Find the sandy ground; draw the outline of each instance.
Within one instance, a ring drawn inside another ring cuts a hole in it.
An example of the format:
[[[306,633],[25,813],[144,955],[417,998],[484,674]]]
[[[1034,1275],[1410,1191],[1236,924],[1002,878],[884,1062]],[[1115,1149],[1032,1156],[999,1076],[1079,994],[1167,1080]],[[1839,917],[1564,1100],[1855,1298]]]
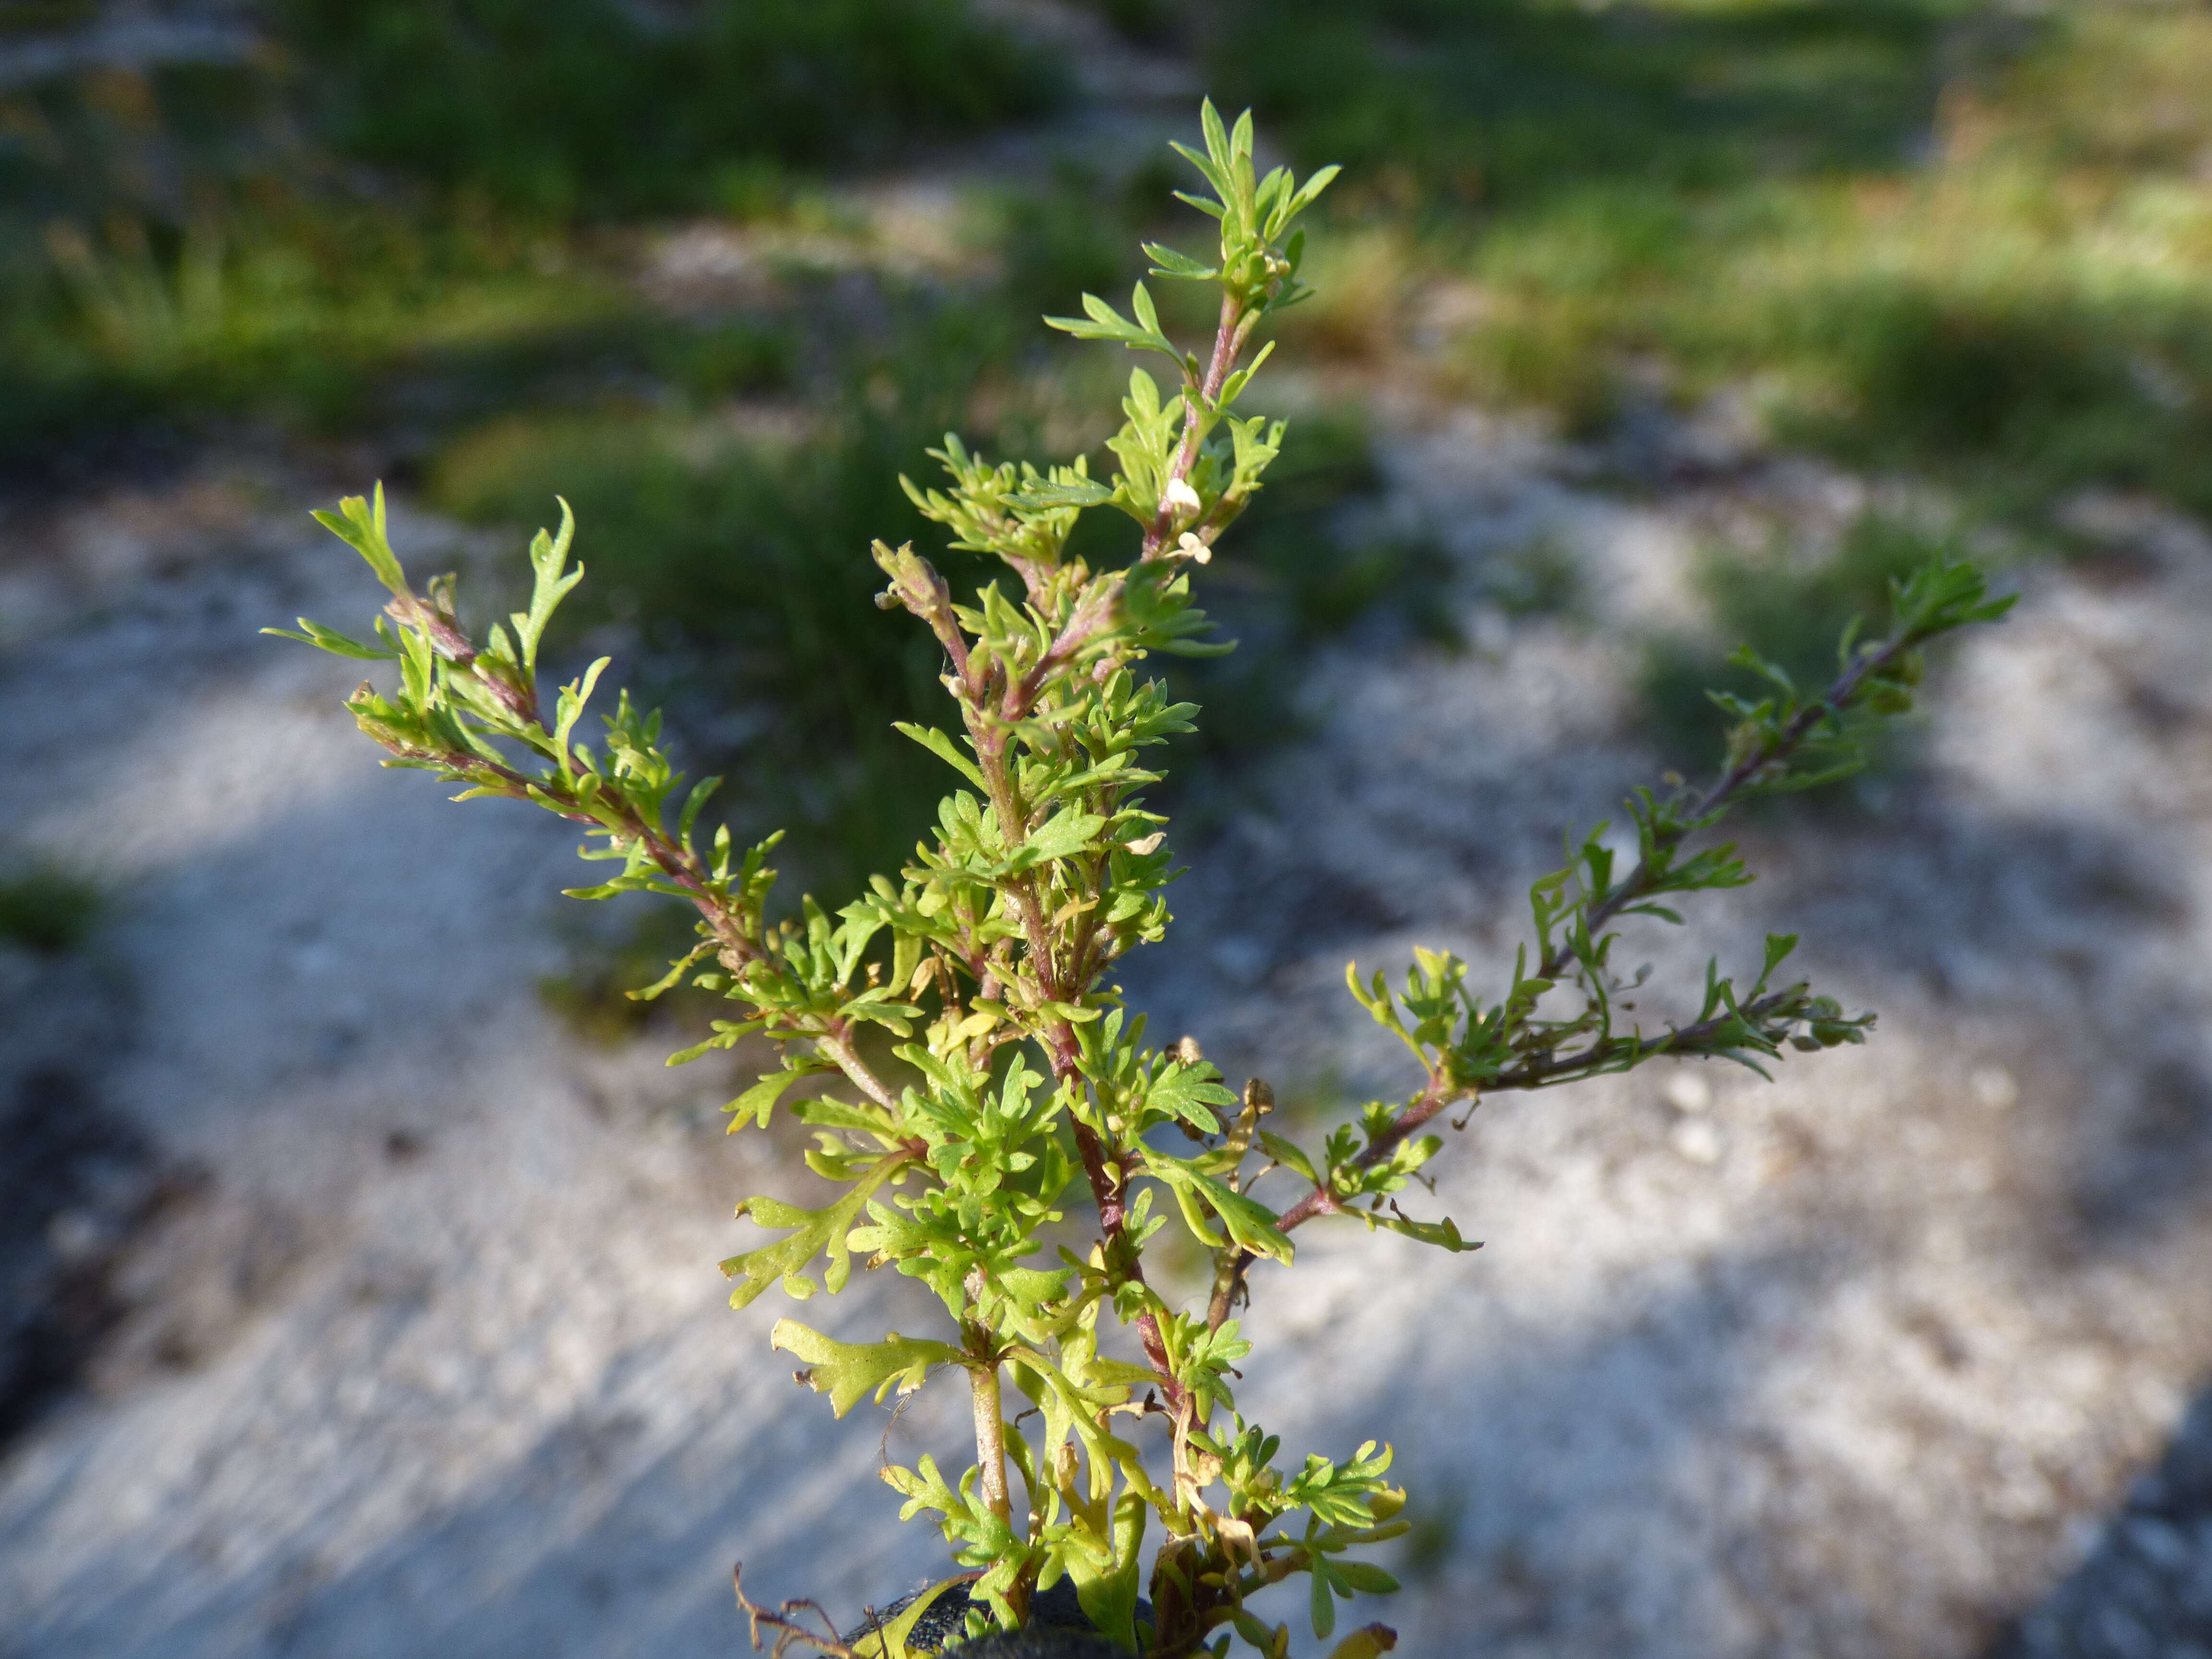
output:
[[[77,1319],[83,1368],[0,1464],[0,1650],[17,1656],[709,1654],[741,1642],[726,1575],[741,1556],[760,1587],[853,1609],[930,1570],[935,1553],[872,1477],[881,1448],[957,1447],[957,1401],[834,1424],[763,1345],[775,1305],[731,1314],[712,1261],[745,1243],[728,1206],[759,1182],[791,1188],[773,1144],[719,1133],[727,1076],[582,1043],[540,1007],[535,981],[561,964],[569,835],[500,804],[454,808],[427,779],[382,772],[337,704],[353,673],[252,630],[295,614],[366,615],[368,579],[281,502],[299,481],[210,467],[183,483],[76,505],[18,538],[6,580],[19,629],[0,687],[10,844],[98,879],[109,917],[84,952],[5,961],[11,1143],[46,1149],[28,1283]],[[1243,1403],[1297,1446],[1395,1442],[1422,1521],[1393,1617],[1413,1654],[1972,1656],[2083,1560],[2091,1565],[2022,1629],[2027,1652],[2172,1653],[2207,1609],[2212,1538],[2185,1436],[2163,1492],[2151,1471],[2212,1370],[2206,836],[2212,799],[2212,543],[2197,529],[2119,501],[2081,507],[2112,552],[2072,571],[2032,570],[2017,619],[1966,644],[1940,676],[1921,774],[1881,807],[1755,822],[1759,886],[1705,907],[1687,936],[1635,940],[1667,973],[1800,929],[1814,977],[1884,1019],[1867,1049],[1790,1062],[1775,1082],[1686,1066],[1484,1106],[1444,1160],[1437,1203],[1487,1248],[1455,1260],[1352,1231],[1312,1238],[1295,1288],[1262,1276],[1250,1328],[1270,1355]],[[1851,486],[1801,465],[1759,465],[1631,504],[1577,485],[1563,455],[1510,427],[1401,410],[1395,508],[1449,527],[1465,570],[1534,533],[1570,550],[1590,595],[1585,620],[1511,620],[1468,599],[1463,654],[1356,636],[1316,668],[1313,737],[1282,757],[1179,889],[1180,933],[1130,976],[1130,991],[1224,1063],[1314,1105],[1407,1087],[1385,1039],[1342,993],[1343,964],[1397,965],[1415,941],[1454,948],[1495,975],[1562,821],[1597,817],[1653,763],[1624,732],[1625,631],[1680,605],[1686,551],[1720,514],[1758,510],[1812,526],[1849,508]],[[830,1316],[854,1333],[924,1316],[902,1283],[866,1285]],[[408,514],[404,544],[477,557],[453,531]],[[2111,1620],[2115,1601],[2148,1609],[2148,1647]]]

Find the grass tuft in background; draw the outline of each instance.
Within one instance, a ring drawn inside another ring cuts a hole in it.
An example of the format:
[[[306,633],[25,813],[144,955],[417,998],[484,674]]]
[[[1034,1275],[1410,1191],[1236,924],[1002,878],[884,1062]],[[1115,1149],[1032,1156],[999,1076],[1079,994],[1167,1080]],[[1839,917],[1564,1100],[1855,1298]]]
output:
[[[0,941],[43,955],[60,955],[81,947],[89,937],[101,908],[99,890],[81,878],[43,866],[0,878]]]

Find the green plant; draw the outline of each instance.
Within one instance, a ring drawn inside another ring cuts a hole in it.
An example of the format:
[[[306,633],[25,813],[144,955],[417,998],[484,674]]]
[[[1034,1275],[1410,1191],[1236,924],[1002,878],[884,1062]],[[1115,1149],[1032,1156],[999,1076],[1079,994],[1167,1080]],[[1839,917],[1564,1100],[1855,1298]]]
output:
[[[964,602],[912,547],[875,544],[884,609],[902,609],[927,629],[960,728],[899,727],[957,776],[914,860],[832,916],[810,898],[782,921],[770,916],[772,838],[747,851],[700,828],[713,780],[684,791],[649,715],[622,695],[595,745],[577,734],[604,661],[541,702],[535,670],[547,622],[581,574],[567,562],[574,519],[532,542],[530,605],[477,636],[459,622],[451,577],[414,588],[386,541],[380,495],[318,516],[367,560],[393,596],[369,641],[303,621],[295,637],[345,656],[397,660],[396,691],[362,687],[349,707],[395,765],[426,769],[473,795],[527,799],[583,824],[611,878],[576,896],[657,892],[693,907],[698,941],[643,998],[688,981],[735,1005],[686,1058],[760,1036],[781,1045],[782,1062],[730,1104],[735,1127],[768,1124],[779,1103],[816,1133],[807,1165],[840,1190],[817,1210],[752,1196],[738,1212],[781,1237],[725,1261],[741,1306],[775,1287],[798,1300],[843,1288],[858,1261],[920,1279],[943,1308],[938,1333],[847,1344],[786,1318],[772,1334],[839,1414],[950,1370],[965,1376],[974,1404],[975,1462],[954,1478],[929,1459],[885,1472],[911,1515],[933,1514],[963,1566],[969,1632],[1023,1626],[1038,1594],[1067,1577],[1090,1620],[1116,1646],[1165,1659],[1226,1651],[1233,1636],[1281,1659],[1291,1633],[1255,1610],[1263,1590],[1306,1574],[1315,1633],[1333,1635],[1338,1601],[1395,1587],[1360,1551],[1407,1530],[1387,1448],[1283,1464],[1278,1439],[1237,1413],[1233,1386],[1252,1351],[1237,1321],[1256,1262],[1291,1263],[1297,1230],[1326,1215],[1395,1231],[1452,1252],[1471,1248],[1450,1221],[1408,1215],[1399,1201],[1442,1145],[1428,1126],[1490,1093],[1557,1085],[1668,1055],[1743,1062],[1861,1041],[1873,1020],[1778,974],[1795,939],[1772,937],[1749,985],[1708,969],[1694,1018],[1648,1032],[1626,1019],[1635,984],[1614,969],[1615,923],[1674,915],[1674,896],[1750,880],[1730,845],[1692,847],[1741,799],[1830,780],[1855,764],[1856,725],[1911,705],[1924,641],[2002,611],[1971,566],[1938,559],[1893,586],[1895,622],[1875,641],[1846,629],[1832,684],[1814,693],[1757,658],[1765,695],[1720,699],[1734,722],[1724,769],[1711,787],[1632,797],[1637,856],[1619,861],[1601,827],[1568,842],[1566,864],[1532,888],[1533,939],[1498,995],[1484,996],[1457,958],[1423,949],[1401,988],[1351,973],[1354,996],[1408,1048],[1419,1084],[1303,1146],[1265,1123],[1273,1096],[1257,1079],[1234,1094],[1192,1042],[1152,1048],[1112,984],[1115,963],[1169,926],[1163,889],[1176,873],[1144,754],[1193,720],[1142,665],[1214,650],[1190,585],[1279,453],[1283,425],[1236,410],[1267,352],[1257,326],[1301,297],[1299,216],[1334,174],[1255,173],[1249,115],[1229,130],[1207,105],[1203,151],[1184,149],[1214,194],[1184,198],[1221,222],[1218,259],[1148,246],[1153,275],[1218,289],[1218,320],[1210,354],[1187,353],[1164,333],[1141,283],[1126,315],[1091,295],[1059,329],[1167,358],[1179,389],[1132,373],[1107,481],[1077,465],[994,464],[946,437],[945,489],[906,488],[922,513],[1011,574]],[[917,1607],[851,1644],[746,1601],[757,1624],[830,1652],[891,1659],[917,1627]],[[1127,515],[1140,538],[1131,563],[1097,570],[1067,551],[1079,515],[1103,507]],[[1178,1228],[1212,1263],[1203,1305],[1170,1305],[1145,1271]],[[1096,1241],[1042,1258],[1072,1192],[1096,1205]],[[1374,1624],[1338,1643],[1337,1659],[1371,1659],[1395,1639]],[[1145,1532],[1157,1523],[1148,1619],[1139,1620]],[[1151,1428],[1166,1443],[1156,1478],[1142,1443]],[[1287,1188],[1280,1208],[1255,1195],[1265,1180]],[[1007,1382],[1030,1407],[1009,1418]]]

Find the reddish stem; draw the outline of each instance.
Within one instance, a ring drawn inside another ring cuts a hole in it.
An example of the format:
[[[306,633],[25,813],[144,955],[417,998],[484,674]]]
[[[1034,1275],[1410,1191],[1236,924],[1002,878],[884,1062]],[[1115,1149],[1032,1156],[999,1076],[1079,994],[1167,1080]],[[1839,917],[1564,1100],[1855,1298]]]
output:
[[[1217,399],[1257,313],[1245,316],[1233,295],[1224,294],[1214,345],[1207,367],[1197,389],[1208,404]],[[1186,482],[1197,458],[1200,437],[1199,418],[1195,410],[1186,405],[1182,438],[1169,475],[1169,483]],[[1165,547],[1175,514],[1164,491],[1153,524],[1145,533],[1141,557],[1152,558]]]

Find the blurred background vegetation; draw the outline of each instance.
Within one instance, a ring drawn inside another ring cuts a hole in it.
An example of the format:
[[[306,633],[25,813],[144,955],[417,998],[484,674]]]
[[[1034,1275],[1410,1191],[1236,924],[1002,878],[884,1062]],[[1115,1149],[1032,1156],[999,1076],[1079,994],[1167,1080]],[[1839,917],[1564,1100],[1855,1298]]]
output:
[[[870,606],[872,538],[942,546],[896,487],[948,427],[990,448],[1095,448],[1124,365],[1056,345],[1034,318],[1130,279],[1136,236],[1176,225],[1161,166],[1021,140],[1078,119],[1089,94],[1051,8],[915,0],[294,0],[120,9],[79,0],[0,3],[0,489],[33,493],[169,465],[207,445],[268,447],[356,487],[377,472],[459,520],[525,530],[572,500],[592,579],[576,629],[630,655],[702,765],[735,772],[741,817],[811,828],[826,891],[896,859],[938,785],[933,765],[886,728],[939,697],[927,641]],[[1711,633],[1646,641],[1645,714],[1666,746],[1694,759],[1720,651],[1747,636],[1811,673],[1819,642],[1938,538],[2063,556],[2069,498],[2105,486],[2212,511],[2212,11],[2199,4],[1870,0],[1097,0],[1086,15],[1133,53],[1187,62],[1222,103],[1254,106],[1286,160],[1347,166],[1316,236],[1318,300],[1285,320],[1286,384],[1324,392],[1218,572],[1217,608],[1246,648],[1188,675],[1210,724],[1177,763],[1203,782],[1297,732],[1291,665],[1319,641],[1355,629],[1395,649],[1462,649],[1452,570],[1432,528],[1389,515],[1370,400],[1388,388],[1542,422],[1623,491],[1658,484],[1633,434],[1724,405],[1773,446],[1938,493],[1942,523],[1869,516],[1830,548],[1715,546],[1706,565]],[[1540,545],[1495,560],[1474,599],[1514,614],[1574,614],[1573,570]],[[933,231],[878,185],[935,170],[953,185]]]

